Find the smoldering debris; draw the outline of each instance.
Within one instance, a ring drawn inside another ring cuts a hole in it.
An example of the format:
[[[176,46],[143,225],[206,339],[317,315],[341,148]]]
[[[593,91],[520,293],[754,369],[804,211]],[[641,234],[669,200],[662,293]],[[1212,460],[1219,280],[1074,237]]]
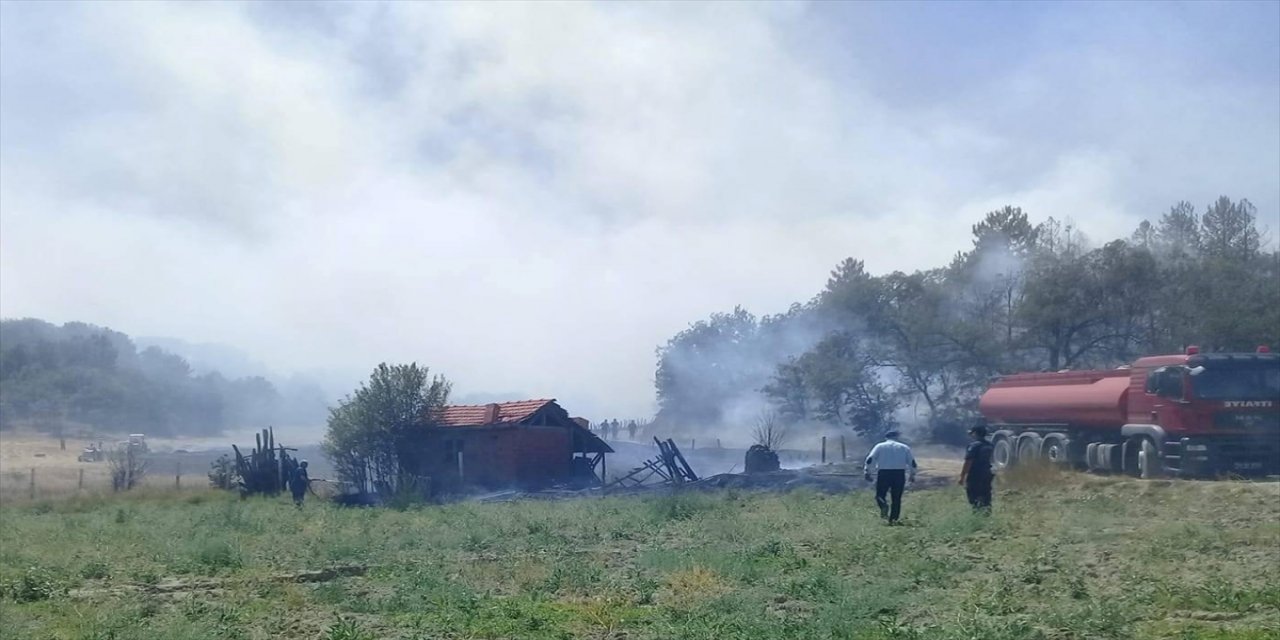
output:
[[[809,490],[831,495],[855,492],[872,488],[874,484],[865,480],[860,470],[852,463],[809,467],[802,469],[785,469],[768,473],[723,473],[680,484],[652,484],[604,489],[596,488],[580,490],[508,491],[470,497],[472,502],[507,502],[521,500],[556,500],[611,496],[631,496],[664,493],[672,491],[692,491],[709,492],[737,490],[785,493],[798,490]],[[916,490],[939,488],[949,483],[948,478],[940,476],[921,476],[911,487]]]

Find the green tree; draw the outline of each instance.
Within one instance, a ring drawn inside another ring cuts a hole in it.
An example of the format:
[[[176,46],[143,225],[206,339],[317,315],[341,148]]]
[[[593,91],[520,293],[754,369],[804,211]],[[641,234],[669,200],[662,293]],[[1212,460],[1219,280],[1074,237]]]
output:
[[[752,393],[765,383],[775,362],[761,362],[756,357],[759,323],[756,317],[740,306],[729,313],[715,313],[708,319],[697,322],[675,336],[657,352],[658,364],[655,378],[660,420],[670,425],[717,425],[723,423],[725,406],[744,393]]]
[[[443,376],[430,376],[429,370],[414,363],[403,365],[389,365],[382,363],[377,366],[368,380],[331,410],[323,448],[343,479],[391,496],[410,488],[420,471],[425,431],[438,411],[447,404],[451,386]]]
[[[896,423],[895,412],[900,403],[899,398],[880,379],[879,372],[881,368],[873,356],[860,346],[857,337],[846,333],[837,333],[829,336],[802,355],[780,366],[772,381],[763,388],[764,392],[786,415],[784,419],[788,422],[808,421],[848,427],[860,435],[877,435]]]

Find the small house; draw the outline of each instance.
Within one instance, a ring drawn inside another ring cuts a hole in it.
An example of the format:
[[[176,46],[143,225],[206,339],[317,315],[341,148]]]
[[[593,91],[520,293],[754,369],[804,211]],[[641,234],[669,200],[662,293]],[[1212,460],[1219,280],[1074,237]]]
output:
[[[477,486],[492,489],[519,488],[534,489],[563,484],[589,486],[600,484],[605,476],[605,454],[614,452],[610,446],[575,420],[553,398],[478,405],[448,405],[427,418],[421,474],[430,477],[434,490],[448,490],[466,486]]]

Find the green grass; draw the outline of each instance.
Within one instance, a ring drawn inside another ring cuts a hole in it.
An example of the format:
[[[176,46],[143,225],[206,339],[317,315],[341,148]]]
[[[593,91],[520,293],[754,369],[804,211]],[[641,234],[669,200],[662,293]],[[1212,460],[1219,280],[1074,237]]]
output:
[[[315,638],[350,640],[381,638],[708,638],[817,638],[949,640],[1156,638],[1243,640],[1277,637],[1280,627],[1280,486],[1101,479],[1053,475],[1016,478],[998,489],[994,516],[973,515],[956,488],[907,494],[904,527],[885,527],[866,493],[833,496],[805,493],[774,495],[734,492],[393,509],[344,509],[310,503],[300,512],[285,500],[247,500],[213,493],[157,494],[0,506],[0,638]],[[297,572],[356,565],[367,567],[365,574],[296,583]]]

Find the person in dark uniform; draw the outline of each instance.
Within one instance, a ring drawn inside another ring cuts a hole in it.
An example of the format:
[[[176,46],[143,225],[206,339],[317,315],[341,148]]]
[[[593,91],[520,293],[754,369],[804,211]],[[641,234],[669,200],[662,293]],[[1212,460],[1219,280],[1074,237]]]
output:
[[[309,486],[309,478],[307,470],[308,462],[303,459],[294,470],[289,479],[289,485],[295,505],[300,508],[302,506],[306,492]]]
[[[872,481],[871,468],[876,467],[875,486],[875,501],[880,510],[881,517],[887,519],[890,525],[898,525],[901,509],[901,500],[908,478],[914,482],[917,469],[917,464],[909,446],[897,440],[899,432],[893,429],[885,433],[885,440],[874,446],[866,458],[864,465],[865,480]]]
[[[991,510],[993,473],[991,467],[993,447],[986,437],[986,427],[979,425],[970,429],[969,434],[972,440],[967,449],[964,464],[959,481],[965,487],[968,500],[974,509],[988,514]]]

